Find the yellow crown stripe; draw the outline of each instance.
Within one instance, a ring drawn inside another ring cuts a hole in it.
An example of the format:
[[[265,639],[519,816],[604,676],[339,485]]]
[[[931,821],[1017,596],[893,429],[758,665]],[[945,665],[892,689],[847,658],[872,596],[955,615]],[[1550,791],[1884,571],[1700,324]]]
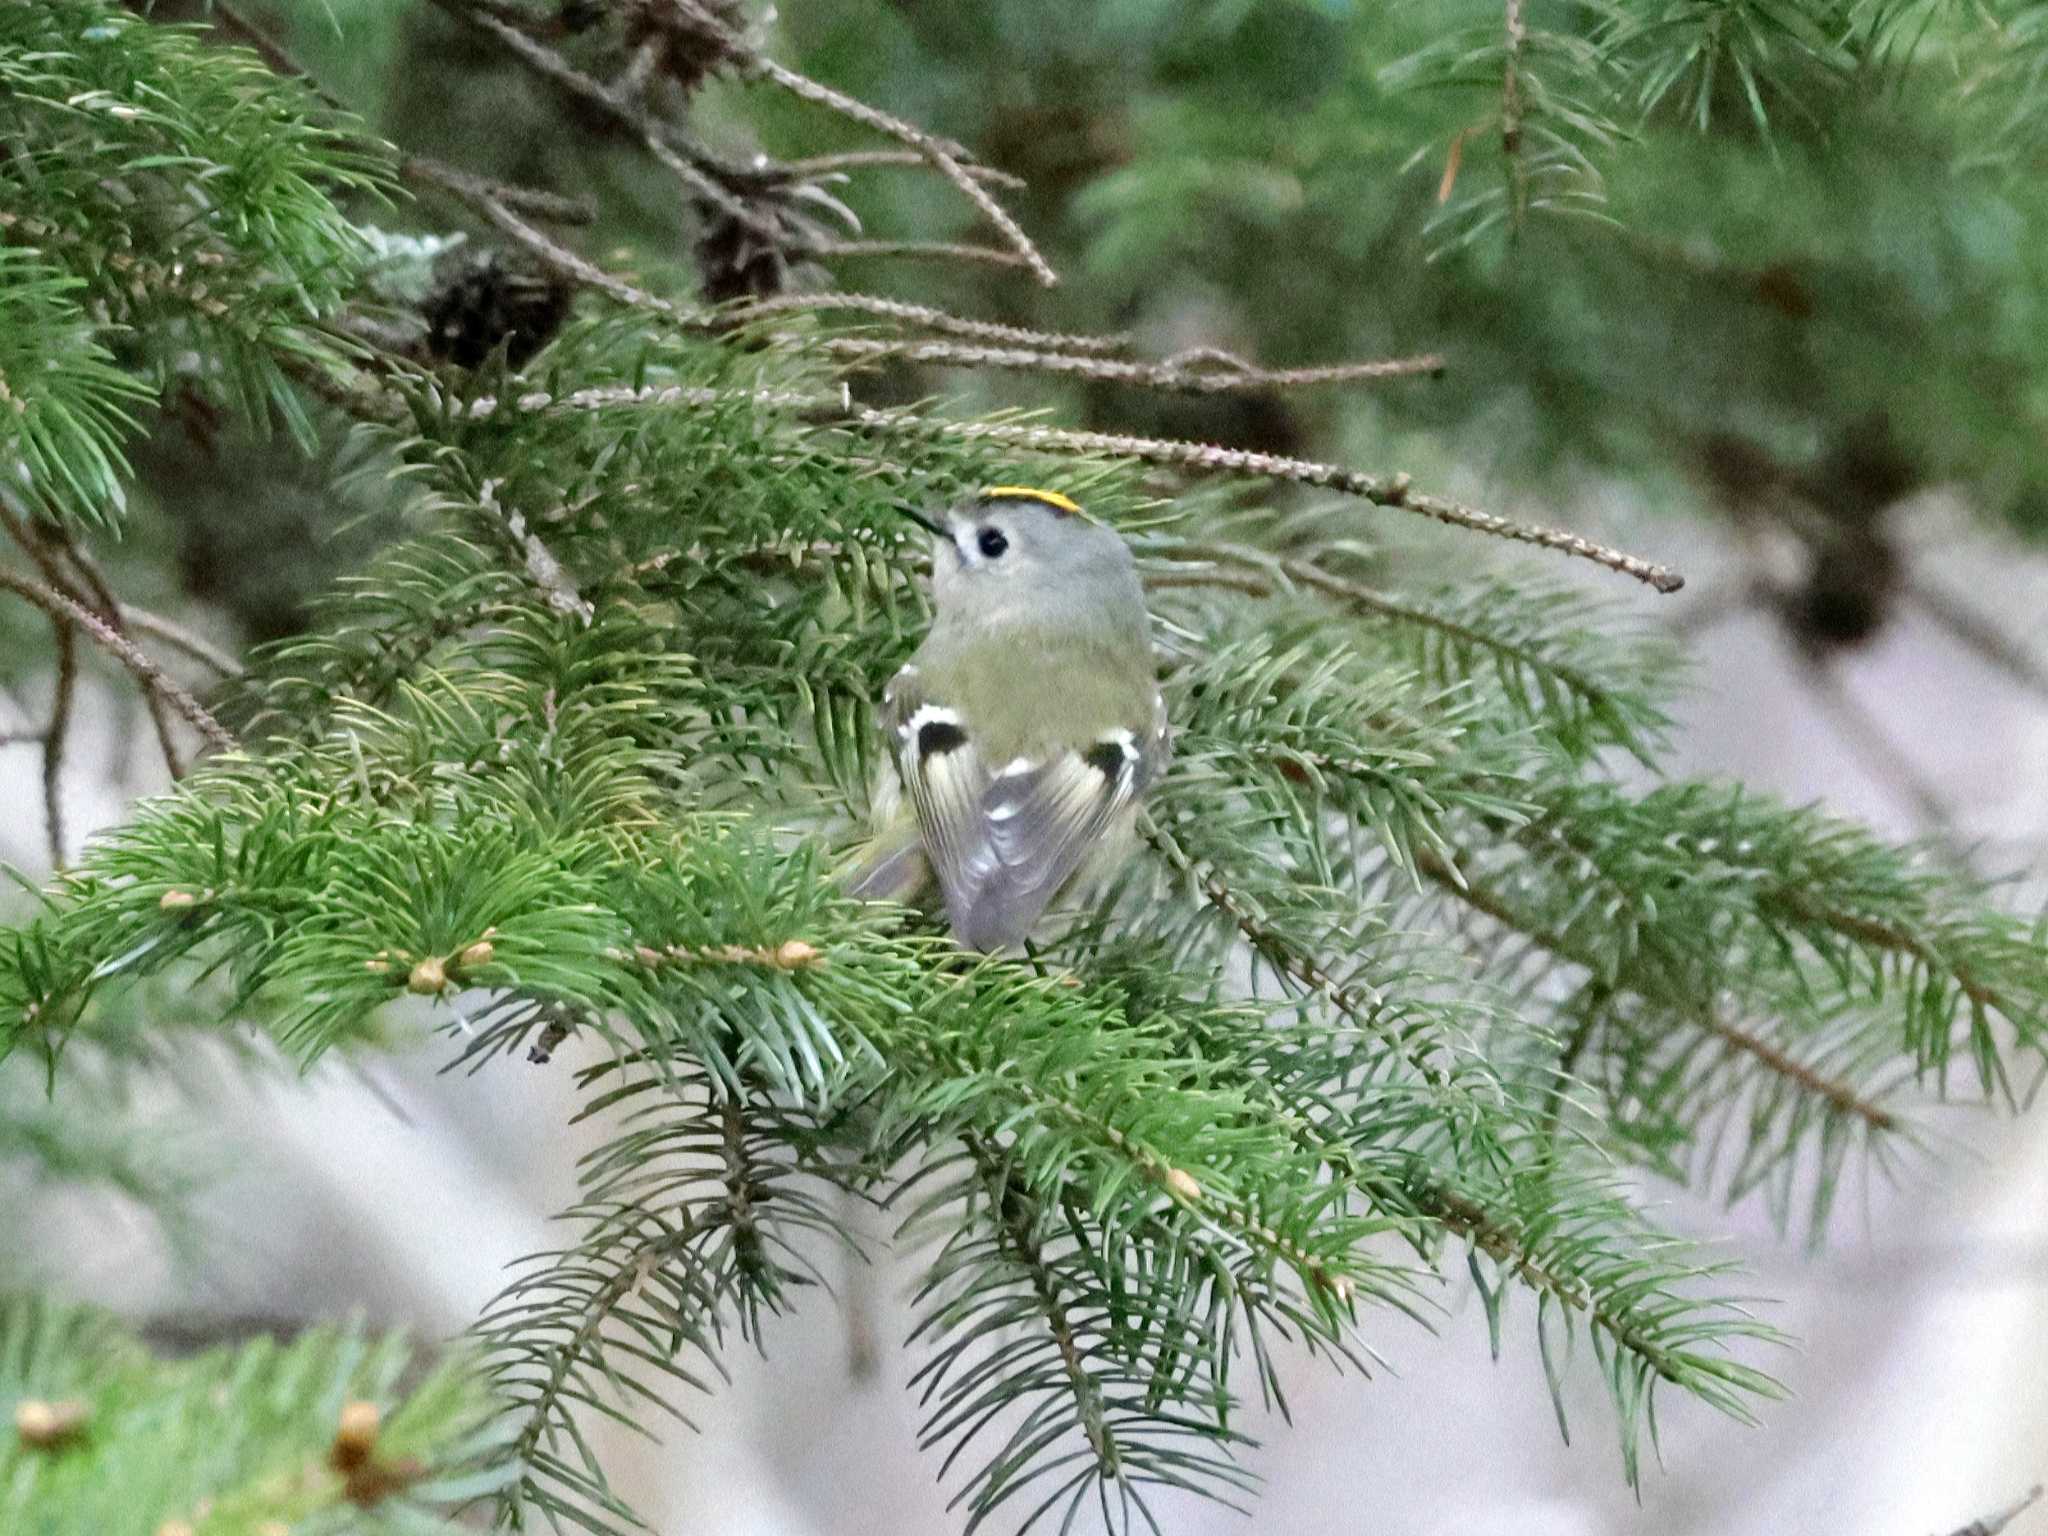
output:
[[[1070,498],[1055,491],[1025,486],[1001,485],[986,487],[979,493],[982,499],[1022,499],[1039,501],[1052,507],[1064,514],[1080,513],[1081,509],[1077,503]]]

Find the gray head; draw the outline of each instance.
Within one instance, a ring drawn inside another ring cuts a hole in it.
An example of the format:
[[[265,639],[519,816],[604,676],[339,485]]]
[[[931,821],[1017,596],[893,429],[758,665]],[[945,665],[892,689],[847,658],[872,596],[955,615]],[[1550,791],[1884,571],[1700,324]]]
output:
[[[979,619],[1069,607],[1074,600],[1142,609],[1142,595],[1130,550],[1113,530],[1088,520],[1074,501],[1054,491],[1001,485],[985,489],[949,508],[940,520],[915,518],[933,532],[933,594],[941,614],[971,614]]]

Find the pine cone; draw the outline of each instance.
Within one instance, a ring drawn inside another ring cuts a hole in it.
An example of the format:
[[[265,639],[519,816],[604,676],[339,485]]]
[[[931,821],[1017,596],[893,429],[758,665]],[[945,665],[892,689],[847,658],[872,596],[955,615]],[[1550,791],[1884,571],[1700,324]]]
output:
[[[448,258],[435,287],[420,307],[428,326],[427,347],[433,357],[466,369],[478,367],[502,345],[511,368],[521,368],[552,338],[568,315],[572,296],[571,287],[559,279],[515,262],[497,251],[457,253]]]

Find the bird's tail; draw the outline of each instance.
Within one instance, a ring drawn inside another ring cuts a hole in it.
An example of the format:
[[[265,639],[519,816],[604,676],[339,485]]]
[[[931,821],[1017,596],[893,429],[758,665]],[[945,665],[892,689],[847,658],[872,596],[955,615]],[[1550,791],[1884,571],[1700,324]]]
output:
[[[932,875],[914,822],[881,834],[859,853],[844,884],[849,894],[860,900],[912,903],[929,882]]]

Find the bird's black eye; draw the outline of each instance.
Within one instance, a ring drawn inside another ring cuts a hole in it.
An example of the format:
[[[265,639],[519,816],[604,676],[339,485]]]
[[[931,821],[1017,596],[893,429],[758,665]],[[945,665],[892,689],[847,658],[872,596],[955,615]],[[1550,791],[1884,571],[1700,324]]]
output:
[[[990,526],[979,530],[977,537],[977,545],[982,555],[989,559],[996,559],[1006,552],[1008,545],[1007,537],[997,528]]]

